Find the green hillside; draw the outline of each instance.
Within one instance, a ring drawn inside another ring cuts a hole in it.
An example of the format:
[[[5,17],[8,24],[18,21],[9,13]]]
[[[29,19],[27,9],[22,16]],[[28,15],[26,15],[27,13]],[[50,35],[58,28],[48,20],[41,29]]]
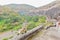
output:
[[[22,27],[24,26],[22,25],[26,20],[28,23],[27,27],[28,25],[28,30],[29,30],[37,26],[41,23],[45,22],[45,17],[43,15],[42,17],[38,16],[31,16],[23,15],[23,16],[18,13],[17,13],[13,11],[7,11],[6,13],[6,9],[4,12],[3,10],[0,14],[0,32],[2,32],[10,30],[17,30],[21,28]]]
[[[42,16],[35,16],[37,15],[33,16],[23,15],[21,15],[18,13],[9,8],[5,7],[4,7],[0,13],[0,32],[2,32],[12,30],[17,30],[22,28],[23,26],[23,24],[26,20],[28,24],[27,26],[29,27],[27,29],[29,30],[39,25],[41,24],[39,23],[44,23],[46,19],[46,17]]]

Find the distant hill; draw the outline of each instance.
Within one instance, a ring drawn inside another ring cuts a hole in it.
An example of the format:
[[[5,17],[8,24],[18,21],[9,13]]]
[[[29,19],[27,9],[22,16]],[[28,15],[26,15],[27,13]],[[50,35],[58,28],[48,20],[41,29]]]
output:
[[[10,7],[14,9],[19,8],[24,8],[22,9],[26,8],[31,9],[35,9],[35,7],[27,4],[9,4],[7,5],[3,5],[9,7]]]
[[[46,15],[47,15],[53,18],[57,16],[60,16],[60,15],[57,14],[60,14],[60,1],[54,1],[56,2],[52,2],[47,8]]]
[[[28,13],[33,10],[37,8],[36,7],[26,4],[8,4],[10,5],[6,5],[3,7],[8,7],[17,12],[21,14],[25,14]]]
[[[60,1],[54,1],[46,5],[39,7],[37,8],[40,9],[48,9],[56,5],[59,5],[60,3]]]
[[[38,7],[38,8],[30,12],[30,15],[44,15],[47,16],[45,15],[52,17],[50,18],[54,18],[57,14],[57,17],[60,12],[60,1],[55,1],[53,2],[52,2],[47,5],[41,6],[43,7]]]
[[[41,16],[39,15],[47,15],[51,17],[53,16],[53,17],[58,13],[60,13],[60,1],[55,1],[51,3],[50,3],[47,5],[40,7],[37,8],[33,6],[26,4],[11,4],[2,6],[2,8],[0,5],[0,10],[4,10],[4,7],[7,11],[7,9],[10,10],[11,11],[12,10],[20,14],[21,15],[29,15],[30,16],[37,15]],[[8,9],[8,8],[9,8],[10,9]]]
[[[43,14],[51,17],[52,18],[57,17],[55,16],[60,16],[59,13],[60,15],[60,1],[55,1],[49,4],[38,8],[39,9],[36,9],[40,11],[37,13],[42,14],[43,12]]]

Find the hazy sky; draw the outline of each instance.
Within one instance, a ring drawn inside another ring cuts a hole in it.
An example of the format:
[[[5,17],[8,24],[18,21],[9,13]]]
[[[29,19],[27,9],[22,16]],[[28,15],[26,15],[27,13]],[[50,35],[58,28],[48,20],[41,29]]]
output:
[[[0,0],[0,5],[12,4],[27,4],[32,5],[36,7],[42,6],[47,4],[55,0]]]

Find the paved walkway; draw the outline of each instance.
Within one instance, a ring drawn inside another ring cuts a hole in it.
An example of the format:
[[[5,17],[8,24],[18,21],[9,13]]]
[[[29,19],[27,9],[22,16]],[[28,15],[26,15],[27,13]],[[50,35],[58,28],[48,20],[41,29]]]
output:
[[[49,28],[48,30],[42,30],[44,33],[43,34],[40,32],[38,33],[29,40],[60,40],[60,30],[57,27],[51,27],[51,28]],[[18,38],[16,37],[17,35],[15,34],[15,32],[12,32],[10,31],[3,34],[0,34],[0,40],[2,40],[3,38],[10,37],[10,36],[14,36],[14,38],[10,40],[14,40]],[[42,34],[42,35],[41,35]]]
[[[60,40],[60,29],[59,31],[57,27],[53,27],[49,29],[44,32],[43,35],[38,34],[32,37],[30,40]]]

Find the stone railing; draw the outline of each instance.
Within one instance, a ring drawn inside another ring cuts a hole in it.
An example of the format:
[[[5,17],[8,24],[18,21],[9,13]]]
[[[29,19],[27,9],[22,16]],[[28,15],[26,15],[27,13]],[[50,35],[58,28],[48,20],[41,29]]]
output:
[[[26,33],[20,36],[19,35],[17,40],[26,40],[30,37],[35,34],[39,31],[40,31],[44,28],[41,24],[40,26],[38,26],[35,28],[34,28]]]
[[[34,35],[37,35],[35,34],[42,30],[44,29],[48,30],[47,29],[51,27],[55,27],[55,25],[51,26],[47,26],[45,29],[44,25],[40,25],[38,26],[35,28],[34,28],[31,30],[21,35],[18,35],[17,38],[16,36],[14,40],[26,40],[30,37]]]

